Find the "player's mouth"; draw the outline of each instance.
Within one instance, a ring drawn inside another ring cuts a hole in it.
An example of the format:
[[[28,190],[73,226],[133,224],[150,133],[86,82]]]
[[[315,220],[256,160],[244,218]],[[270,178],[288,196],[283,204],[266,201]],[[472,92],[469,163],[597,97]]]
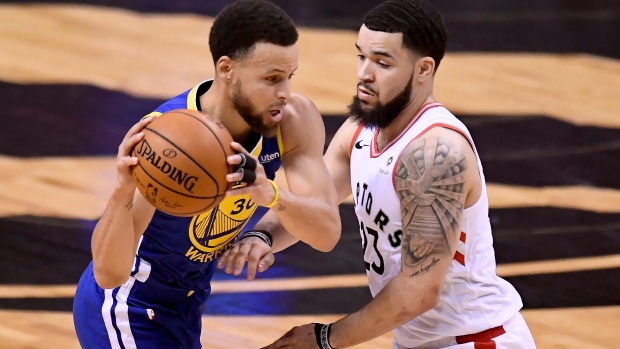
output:
[[[376,97],[376,94],[375,94],[369,90],[361,86],[358,86],[358,98],[362,101],[368,103],[370,103],[372,99]]]
[[[277,122],[281,121],[282,117],[282,109],[274,109],[269,111],[270,115],[271,118],[274,123]]]

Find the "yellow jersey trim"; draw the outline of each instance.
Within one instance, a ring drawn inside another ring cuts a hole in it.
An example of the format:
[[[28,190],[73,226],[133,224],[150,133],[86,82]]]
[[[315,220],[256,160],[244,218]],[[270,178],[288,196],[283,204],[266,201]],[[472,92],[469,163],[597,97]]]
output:
[[[192,88],[188,94],[187,101],[187,109],[189,110],[193,110],[197,111],[196,98],[196,96],[198,89],[202,84],[203,83],[198,84]]]
[[[143,119],[147,118],[151,116],[159,117],[159,116],[163,114],[160,112],[153,111],[155,112],[152,112],[146,115],[141,119]]]
[[[280,156],[283,156],[284,154],[284,150],[282,134],[281,127],[279,124],[277,127],[277,139]]]

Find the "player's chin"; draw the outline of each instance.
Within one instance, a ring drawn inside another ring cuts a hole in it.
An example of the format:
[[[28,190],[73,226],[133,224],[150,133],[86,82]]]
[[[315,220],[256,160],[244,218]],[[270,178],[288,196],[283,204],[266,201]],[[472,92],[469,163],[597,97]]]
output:
[[[268,137],[270,136],[274,136],[275,135],[277,131],[278,123],[272,123],[274,122],[270,123],[264,123],[259,126],[253,128],[253,131],[261,134]]]
[[[282,120],[281,113],[278,115],[274,117],[271,112],[267,112],[263,114],[262,122],[262,126],[266,129],[275,129],[281,121]]]

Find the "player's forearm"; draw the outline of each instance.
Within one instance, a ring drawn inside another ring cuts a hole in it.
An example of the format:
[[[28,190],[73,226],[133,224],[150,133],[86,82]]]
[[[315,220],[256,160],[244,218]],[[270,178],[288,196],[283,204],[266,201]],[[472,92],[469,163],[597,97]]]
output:
[[[113,193],[105,211],[94,230],[91,243],[93,258],[94,273],[97,283],[103,288],[114,288],[124,283],[130,275],[135,255],[135,237],[132,210],[134,195],[134,191],[116,189]]]
[[[299,239],[288,232],[286,230],[279,221],[278,217],[274,211],[270,210],[263,217],[255,226],[254,229],[259,230],[263,230],[267,231],[271,234],[273,241],[272,252],[278,252],[287,248],[299,241]]]
[[[287,190],[282,190],[278,204],[271,211],[275,211],[282,225],[290,234],[318,250],[326,252],[331,251],[339,240],[341,232],[341,224],[339,212],[337,208],[321,199],[304,197],[299,196]]]
[[[331,327],[330,343],[335,348],[345,348],[365,342],[382,335],[435,307],[438,299],[439,291],[435,292],[433,287],[410,278],[405,274],[401,273],[390,281],[386,287],[367,305],[361,310],[335,322]]]

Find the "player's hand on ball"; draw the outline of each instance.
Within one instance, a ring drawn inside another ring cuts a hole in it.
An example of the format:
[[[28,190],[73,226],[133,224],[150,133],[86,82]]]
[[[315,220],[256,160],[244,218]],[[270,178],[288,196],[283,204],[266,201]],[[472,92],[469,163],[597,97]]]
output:
[[[315,324],[306,324],[306,325],[294,327],[273,343],[267,346],[262,348],[263,349],[295,348],[296,349],[320,349],[317,343],[315,332]]]
[[[226,250],[219,260],[217,266],[220,269],[224,269],[226,273],[238,276],[240,275],[246,262],[247,262],[247,280],[254,280],[257,271],[264,272],[274,263],[275,259],[270,246],[258,237],[248,237],[240,240],[230,249]]]
[[[229,190],[226,195],[244,195],[248,194],[255,203],[262,206],[270,204],[276,198],[276,192],[266,175],[264,168],[260,163],[256,157],[252,155],[237,142],[232,142],[231,146],[238,154],[229,156],[227,160],[229,164],[234,166],[238,170],[226,176],[227,181],[232,183],[242,182],[248,184],[245,186]]]
[[[144,133],[141,131],[154,119],[154,115],[141,120],[132,127],[127,133],[119,146],[117,158],[117,174],[118,184],[123,188],[127,188],[127,190],[135,190],[136,186],[134,179],[133,180],[131,168],[138,164],[138,157],[132,156],[132,152],[135,146],[144,138]]]

